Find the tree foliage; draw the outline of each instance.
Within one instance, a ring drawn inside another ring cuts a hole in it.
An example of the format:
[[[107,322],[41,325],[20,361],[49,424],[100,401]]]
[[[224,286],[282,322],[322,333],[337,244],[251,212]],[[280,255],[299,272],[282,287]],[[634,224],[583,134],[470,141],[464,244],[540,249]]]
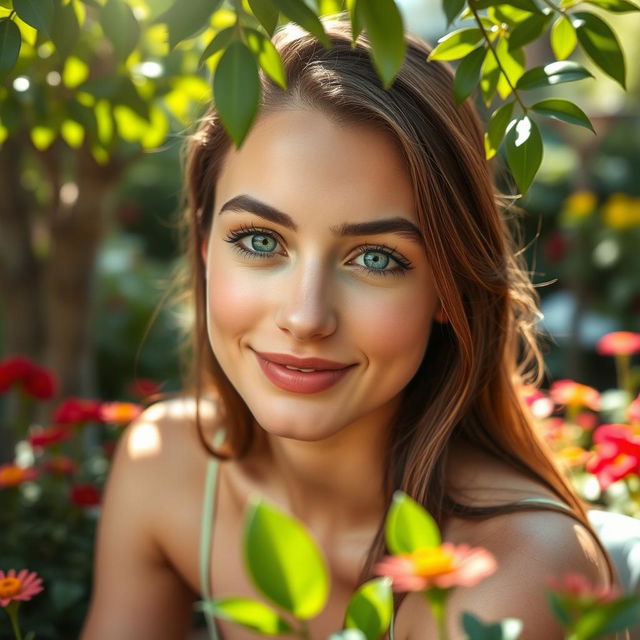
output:
[[[299,24],[327,47],[331,46],[318,16],[324,11],[348,10],[355,39],[362,30],[371,39],[373,64],[385,86],[390,86],[405,56],[403,19],[394,0],[325,0],[313,6],[303,0],[235,0],[230,6],[220,0],[192,0],[170,4],[163,0],[0,0],[0,97],[0,141],[22,126],[27,126],[35,149],[45,149],[59,136],[72,148],[87,142],[96,160],[104,162],[119,142],[135,143],[146,149],[162,144],[168,132],[170,116],[186,125],[192,98],[207,99],[211,83],[205,81],[204,64],[212,77],[213,95],[223,123],[237,145],[241,144],[255,118],[260,97],[258,68],[285,88],[282,65],[269,40],[279,22],[291,20]],[[626,70],[624,55],[615,32],[601,16],[603,11],[614,13],[638,11],[640,7],[631,0],[442,0],[447,21],[458,25],[438,41],[429,60],[458,60],[453,94],[459,103],[477,91],[493,113],[490,122],[501,122],[487,133],[487,153],[490,157],[503,144],[507,162],[522,193],[532,181],[542,158],[543,144],[533,117],[553,117],[594,130],[579,106],[552,98],[543,105],[529,103],[528,90],[591,77],[589,70],[567,59],[578,46],[595,65],[624,87]],[[547,37],[556,60],[540,66],[527,68],[525,46]],[[505,101],[513,104],[508,122],[502,127]],[[521,135],[525,127],[531,135]]]

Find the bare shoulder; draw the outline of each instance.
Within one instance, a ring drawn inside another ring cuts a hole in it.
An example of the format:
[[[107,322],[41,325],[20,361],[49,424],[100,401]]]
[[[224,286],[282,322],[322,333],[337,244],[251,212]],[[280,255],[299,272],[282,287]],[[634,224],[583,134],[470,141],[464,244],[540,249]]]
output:
[[[206,457],[195,439],[194,403],[179,398],[153,405],[125,429],[118,443],[107,481],[97,537],[93,591],[89,612],[82,634],[82,640],[121,639],[148,637],[171,640],[184,637],[191,618],[194,594],[183,578],[167,558],[159,535],[160,525],[166,526],[169,518],[176,517],[185,502],[185,495],[204,463],[200,464],[198,456]]]
[[[449,599],[448,622],[451,639],[465,638],[459,623],[462,612],[469,611],[488,623],[511,617],[521,619],[524,625],[522,640],[555,639],[564,637],[551,612],[545,592],[550,579],[568,573],[580,573],[595,585],[608,585],[607,564],[599,546],[590,531],[576,519],[567,514],[541,509],[502,514],[484,519],[451,518],[443,532],[443,538],[450,542],[487,548],[495,557],[499,568],[495,573],[474,587],[457,589]],[[542,486],[505,465],[483,455],[466,454],[456,459],[457,473],[454,497],[467,504],[483,506],[507,503],[527,497],[558,498]],[[436,633],[432,618],[423,597],[413,594],[405,599],[400,608],[397,625],[398,637],[405,639],[421,639]]]

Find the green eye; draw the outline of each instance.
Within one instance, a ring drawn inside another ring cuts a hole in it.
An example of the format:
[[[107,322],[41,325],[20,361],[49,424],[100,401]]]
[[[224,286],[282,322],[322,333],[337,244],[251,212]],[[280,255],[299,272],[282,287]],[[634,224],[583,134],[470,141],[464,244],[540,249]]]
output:
[[[390,257],[386,254],[379,252],[373,252],[371,251],[363,254],[363,259],[365,266],[371,269],[377,270],[378,269],[385,269],[388,265],[390,261]]]
[[[255,234],[251,236],[251,246],[255,251],[260,252],[273,252],[277,246],[276,240],[270,236],[262,234]]]

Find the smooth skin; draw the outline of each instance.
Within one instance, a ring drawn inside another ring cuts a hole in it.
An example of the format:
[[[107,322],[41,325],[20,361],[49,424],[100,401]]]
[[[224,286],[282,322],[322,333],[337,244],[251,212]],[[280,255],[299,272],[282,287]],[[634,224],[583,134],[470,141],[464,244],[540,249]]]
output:
[[[326,608],[310,624],[312,638],[323,639],[338,629],[371,540],[384,514],[381,481],[385,437],[403,390],[421,363],[433,322],[446,322],[424,246],[409,234],[393,232],[345,235],[343,226],[399,218],[406,228],[418,224],[410,180],[398,151],[387,135],[372,127],[339,125],[315,109],[291,109],[262,115],[240,150],[228,152],[217,186],[215,217],[203,254],[207,270],[208,331],[212,347],[225,372],[251,410],[264,435],[246,460],[221,463],[211,559],[213,597],[232,595],[259,598],[244,572],[241,560],[242,521],[249,497],[257,492],[303,521],[323,549],[331,574],[331,595]],[[126,430],[118,446],[108,482],[98,536],[95,589],[82,640],[175,640],[186,637],[193,600],[199,599],[198,560],[200,521],[207,457],[196,437],[192,401],[175,399],[152,406]],[[476,587],[455,591],[449,609],[451,639],[462,637],[457,622],[462,611],[474,611],[486,621],[515,616],[525,623],[524,640],[562,638],[543,593],[549,576],[578,571],[597,584],[606,584],[606,565],[597,546],[584,527],[568,516],[542,510],[498,516],[481,522],[451,519],[442,537],[452,542],[484,546],[497,556],[499,571]],[[489,505],[534,496],[555,498],[545,488],[462,442],[451,451],[447,469],[452,495],[470,504]],[[337,385],[317,394],[297,394],[277,388],[265,377],[256,360],[255,350],[325,358],[355,365]],[[435,638],[435,629],[422,597],[408,596],[401,606],[395,623],[398,640]],[[209,438],[225,423],[213,399],[207,403]],[[218,625],[225,640],[257,637],[224,621]]]

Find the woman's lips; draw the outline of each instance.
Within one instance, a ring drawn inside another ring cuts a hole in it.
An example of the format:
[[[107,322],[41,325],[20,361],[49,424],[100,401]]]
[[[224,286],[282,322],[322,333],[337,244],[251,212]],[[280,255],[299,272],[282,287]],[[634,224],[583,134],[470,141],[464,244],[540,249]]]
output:
[[[283,365],[272,362],[262,357],[256,352],[256,357],[266,377],[276,386],[284,390],[296,393],[315,393],[323,391],[331,387],[339,381],[352,369],[354,365],[348,366],[342,369],[324,370],[319,370],[312,372],[305,372],[289,369]]]

